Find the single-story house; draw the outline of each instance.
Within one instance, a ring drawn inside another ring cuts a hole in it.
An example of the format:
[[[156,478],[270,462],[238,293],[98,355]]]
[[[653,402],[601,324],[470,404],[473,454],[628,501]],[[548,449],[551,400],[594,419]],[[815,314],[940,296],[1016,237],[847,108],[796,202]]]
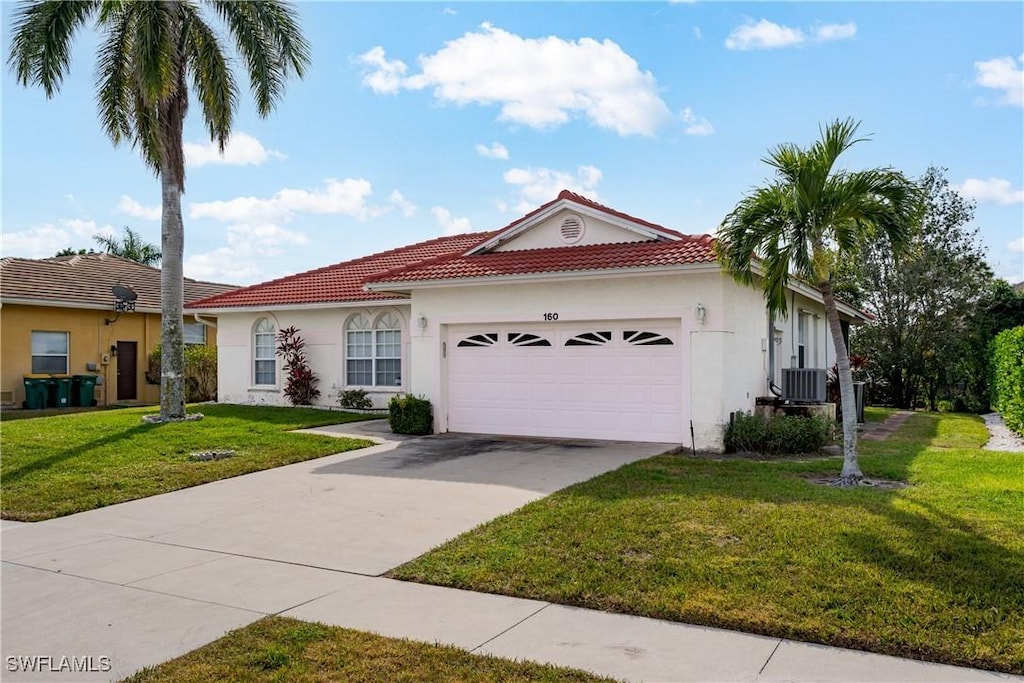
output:
[[[124,401],[159,402],[159,385],[145,382],[149,353],[159,344],[161,333],[160,270],[105,253],[96,253],[40,259],[4,258],[0,261],[0,404],[20,406],[25,397],[23,378],[29,374],[97,374],[96,401],[101,405]],[[216,329],[188,314],[185,318],[185,343],[216,345]],[[234,290],[235,286],[184,279],[185,302]],[[128,296],[119,299],[114,290],[119,292]]]
[[[296,325],[306,340],[310,365],[321,381],[321,405],[336,404],[339,391],[362,388],[382,407],[393,394],[425,395],[434,405],[435,431],[672,442],[719,450],[731,412],[753,410],[756,397],[769,395],[770,384],[781,385],[785,368],[825,369],[835,361],[819,292],[795,280],[791,285],[790,318],[770,322],[760,290],[737,284],[716,262],[712,237],[684,234],[565,192],[498,231],[443,237],[216,295],[190,304],[187,311],[218,317],[219,401],[286,405],[280,359],[275,356],[273,337],[279,329]],[[841,316],[846,324],[863,322],[864,314],[841,304]]]

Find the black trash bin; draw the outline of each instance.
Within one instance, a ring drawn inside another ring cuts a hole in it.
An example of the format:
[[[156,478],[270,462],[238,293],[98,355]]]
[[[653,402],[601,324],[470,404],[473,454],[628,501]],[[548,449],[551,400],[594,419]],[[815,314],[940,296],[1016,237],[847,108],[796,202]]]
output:
[[[71,401],[71,405],[78,406],[89,407],[95,405],[96,401],[94,397],[96,382],[96,375],[74,375],[72,378]]]
[[[68,408],[71,404],[71,395],[72,377],[66,377],[54,376],[49,381],[49,397],[48,406],[58,408]]]
[[[27,375],[24,377],[25,399],[23,406],[24,408],[34,410],[46,408],[48,399],[50,377],[47,375]]]

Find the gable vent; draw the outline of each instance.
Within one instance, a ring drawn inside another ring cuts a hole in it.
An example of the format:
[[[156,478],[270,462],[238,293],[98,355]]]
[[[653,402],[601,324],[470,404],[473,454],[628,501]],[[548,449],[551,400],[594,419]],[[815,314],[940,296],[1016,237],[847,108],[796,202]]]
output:
[[[563,243],[568,244],[574,244],[580,241],[583,236],[585,229],[585,224],[581,216],[573,214],[566,217],[562,222],[560,228],[560,236]]]

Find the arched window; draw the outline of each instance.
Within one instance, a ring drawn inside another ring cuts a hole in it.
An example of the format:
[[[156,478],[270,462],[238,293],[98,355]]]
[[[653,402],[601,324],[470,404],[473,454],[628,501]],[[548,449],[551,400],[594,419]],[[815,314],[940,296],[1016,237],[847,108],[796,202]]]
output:
[[[276,385],[275,328],[273,322],[267,318],[260,318],[254,327],[253,339],[254,385]]]
[[[350,318],[346,325],[346,385],[354,386],[401,387],[401,354],[402,342],[400,317],[392,313],[385,313],[377,318],[373,325],[366,316],[360,314]]]

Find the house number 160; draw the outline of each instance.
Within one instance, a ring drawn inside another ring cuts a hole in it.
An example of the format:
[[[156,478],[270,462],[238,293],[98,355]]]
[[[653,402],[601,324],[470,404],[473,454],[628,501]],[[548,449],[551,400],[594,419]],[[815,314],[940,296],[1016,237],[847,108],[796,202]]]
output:
[[[557,321],[560,315],[556,312],[548,312],[543,314],[543,319],[546,321]]]

